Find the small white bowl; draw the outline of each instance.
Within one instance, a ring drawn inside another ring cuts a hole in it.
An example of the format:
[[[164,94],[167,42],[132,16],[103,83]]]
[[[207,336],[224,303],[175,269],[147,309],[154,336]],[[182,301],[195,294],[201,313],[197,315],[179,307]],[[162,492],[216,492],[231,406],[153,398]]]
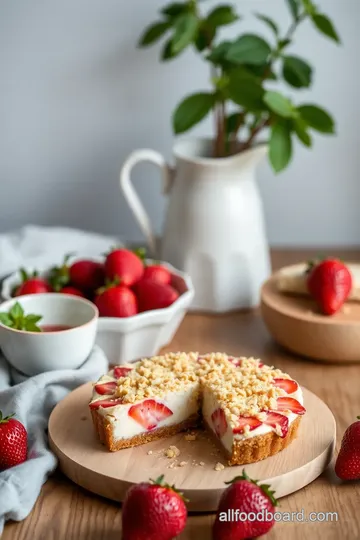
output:
[[[62,325],[72,327],[65,330],[50,332],[31,332],[10,328],[0,323],[0,346],[9,363],[18,370],[26,375],[31,376],[48,371],[67,369],[75,369],[81,366],[89,355],[94,345],[97,331],[98,315],[97,307],[89,301],[75,296],[53,293],[43,293],[45,294],[26,295],[3,302],[0,306],[0,312],[8,312],[17,301],[22,306],[26,315],[31,313],[43,316],[37,325]]]
[[[172,285],[180,294],[179,298],[168,308],[144,312],[128,318],[111,318],[99,317],[96,343],[102,348],[110,363],[118,365],[143,357],[156,355],[160,349],[170,343],[174,336],[194,298],[194,288],[190,276],[176,269],[166,262],[160,261],[160,264],[168,268],[172,275]],[[21,281],[20,272],[14,272],[3,281],[1,292],[1,297],[6,300],[11,299],[11,292]],[[48,269],[60,262],[49,259],[39,268],[40,276],[46,276]],[[83,258],[103,262],[104,258],[97,257],[83,257],[78,255],[71,258],[69,264]],[[33,272],[34,268],[30,267],[25,269],[29,272]],[[146,260],[148,264],[155,263],[151,260]],[[24,297],[18,297],[19,300]]]

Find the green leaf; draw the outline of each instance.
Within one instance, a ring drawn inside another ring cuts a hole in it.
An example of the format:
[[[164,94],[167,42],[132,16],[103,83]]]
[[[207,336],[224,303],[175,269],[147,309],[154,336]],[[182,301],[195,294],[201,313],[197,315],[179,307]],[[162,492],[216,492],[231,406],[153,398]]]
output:
[[[291,40],[289,39],[283,39],[278,42],[278,47],[280,52],[286,48],[290,43],[291,45]]]
[[[312,79],[312,68],[307,62],[300,58],[295,56],[284,56],[283,61],[283,76],[287,83],[296,88],[307,88],[311,85]]]
[[[293,125],[294,131],[300,141],[303,144],[307,147],[311,147],[312,145],[312,139],[310,135],[307,130],[307,126],[305,122],[300,118],[296,118],[295,120],[294,118]]]
[[[230,73],[227,91],[228,96],[234,103],[251,111],[258,111],[264,109],[263,99],[264,91],[261,85],[261,81],[249,73],[242,69],[240,70],[236,70]]]
[[[198,20],[195,14],[191,13],[187,13],[178,17],[176,21],[175,28],[175,32],[172,39],[172,54],[178,54],[194,41],[197,35],[198,27]]]
[[[145,47],[150,45],[154,43],[160,39],[166,32],[170,27],[169,22],[157,22],[146,29],[144,33],[140,39],[139,44],[140,47]]]
[[[198,30],[198,34],[195,41],[195,47],[200,53],[210,46],[216,34],[216,29],[209,25],[208,25],[206,21],[203,21],[200,26]]]
[[[312,16],[312,20],[318,30],[326,36],[332,39],[338,43],[340,43],[340,39],[334,26],[331,20],[325,15],[316,13]]]
[[[196,93],[184,99],[179,105],[173,115],[173,128],[176,135],[187,131],[202,120],[210,111],[214,105],[216,100],[214,94],[208,93]]]
[[[267,91],[264,96],[263,100],[270,110],[275,113],[284,118],[289,118],[294,116],[294,108],[290,100],[278,92],[274,91]]]
[[[0,313],[0,322],[4,325],[10,327],[12,327],[13,323],[13,321],[9,314],[7,313]]]
[[[238,65],[245,64],[249,64],[260,65],[266,62],[271,52],[270,46],[268,44],[264,39],[252,34],[245,34],[235,41],[230,47],[225,59]]]
[[[226,56],[232,44],[232,42],[228,41],[224,41],[215,47],[207,57],[207,59],[211,62],[216,65],[222,65],[227,62],[226,61]]]
[[[189,4],[185,3],[182,3],[176,2],[164,7],[161,11],[162,14],[168,17],[173,18],[178,16],[188,11],[189,11]]]
[[[298,0],[287,0],[287,3],[292,16],[295,20],[297,20],[299,15],[299,5]]]
[[[255,16],[260,20],[263,22],[274,32],[275,36],[278,36],[279,32],[279,29],[276,23],[269,17],[265,15],[258,13],[256,13]]]
[[[229,136],[232,132],[233,134],[237,129],[242,120],[243,116],[243,114],[239,113],[233,113],[226,118],[226,132]]]
[[[315,4],[311,1],[313,0],[302,0],[302,3],[304,7],[305,12],[309,15],[311,16],[315,14],[317,12],[317,8]]]
[[[168,61],[174,58],[179,55],[173,53],[172,48],[172,39],[170,39],[166,41],[164,46],[162,50],[161,57],[162,61]]]
[[[36,325],[35,323],[29,322],[30,323],[26,323],[24,328],[22,329],[24,330],[32,332],[41,332],[41,328]]]
[[[233,6],[229,5],[220,5],[211,12],[207,17],[207,21],[212,27],[216,28],[230,24],[231,24],[240,18],[235,12]]]
[[[272,125],[269,148],[269,156],[271,164],[276,174],[286,168],[290,161],[292,156],[292,142],[289,128],[286,124],[280,123]]]
[[[12,307],[9,312],[10,316],[15,320],[24,316],[24,311],[22,307],[19,302],[16,302]]]
[[[40,315],[32,314],[30,314],[26,316],[26,321],[30,323],[34,323],[34,324],[40,321],[43,317]]]
[[[277,80],[277,78],[276,74],[272,70],[270,64],[266,63],[267,64],[259,65],[247,65],[247,64],[243,66],[245,69],[257,77],[263,80]]]
[[[309,104],[301,106],[297,109],[301,117],[306,123],[310,127],[319,132],[327,134],[333,134],[335,131],[334,121],[330,114],[325,110],[315,105]]]

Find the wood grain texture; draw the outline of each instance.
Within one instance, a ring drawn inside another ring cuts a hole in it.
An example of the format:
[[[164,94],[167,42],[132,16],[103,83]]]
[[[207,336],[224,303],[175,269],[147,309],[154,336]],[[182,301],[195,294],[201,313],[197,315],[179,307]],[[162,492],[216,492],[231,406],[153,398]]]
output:
[[[265,361],[291,373],[298,381],[325,401],[334,414],[337,422],[337,450],[344,430],[360,413],[360,365],[319,364],[290,354],[276,345],[268,333],[258,313],[250,312],[214,316],[202,316],[191,314],[186,317],[168,350],[197,350],[203,353],[215,350],[226,351],[233,354],[261,356]],[[121,514],[119,505],[84,491],[57,472],[45,485],[33,511],[27,519],[18,524],[10,523],[5,528],[2,540],[121,540]],[[338,521],[298,523],[277,523],[271,532],[266,536],[266,540],[339,540],[360,540],[360,525],[358,510],[360,503],[360,483],[342,483],[336,479],[331,468],[307,487],[281,500],[281,512],[298,512],[303,509],[307,517],[310,512],[338,512]],[[211,527],[213,515],[190,516],[186,529],[179,540],[211,540]],[[273,264],[275,269],[307,259],[325,250],[273,251]],[[356,263],[360,261],[360,250],[347,251],[332,249],[331,254]]]
[[[332,316],[326,316],[319,313],[316,303],[309,297],[284,294],[278,291],[277,286],[278,277],[276,273],[262,286],[261,297],[261,313],[265,324],[276,341],[294,353],[321,361],[334,362],[360,362],[360,302],[347,302],[341,311]]]
[[[59,458],[61,470],[76,483],[92,492],[117,501],[122,502],[129,487],[135,483],[146,482],[150,476],[158,477],[165,472],[166,480],[170,485],[175,484],[189,501],[188,509],[192,511],[216,511],[221,496],[225,488],[225,483],[242,474],[243,466],[226,467],[223,471],[215,471],[216,462],[227,463],[223,451],[218,451],[214,440],[207,432],[199,430],[195,441],[187,441],[182,433],[146,444],[112,453],[107,451],[95,435],[88,407],[88,403],[92,390],[92,384],[88,383],[75,390],[56,406],[52,414],[49,423],[49,437],[51,447]],[[333,453],[335,438],[335,420],[329,408],[316,396],[304,388],[304,402],[307,412],[301,420],[298,436],[289,446],[278,454],[259,462],[245,466],[249,476],[270,484],[279,498],[294,492],[311,482],[320,475],[329,463]],[[171,444],[180,450],[180,455],[177,459],[169,460],[164,453]],[[185,465],[170,469],[168,465],[181,463]],[[318,423],[318,417],[322,417],[322,424]]]

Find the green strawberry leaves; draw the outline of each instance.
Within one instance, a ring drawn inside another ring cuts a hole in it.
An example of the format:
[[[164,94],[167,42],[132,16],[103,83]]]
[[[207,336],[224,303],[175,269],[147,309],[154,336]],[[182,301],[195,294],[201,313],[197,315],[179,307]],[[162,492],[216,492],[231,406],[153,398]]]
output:
[[[275,497],[275,491],[271,490],[271,488],[270,484],[259,484],[259,481],[251,479],[247,474],[244,468],[242,474],[242,475],[236,477],[230,481],[229,482],[225,482],[226,485],[230,485],[235,483],[239,481],[247,481],[259,487],[270,500],[273,506],[278,506],[278,502]]]
[[[189,502],[189,500],[185,498],[182,492],[175,487],[175,485],[171,485],[164,482],[164,475],[160,475],[156,480],[150,479],[150,484],[160,486],[169,489],[173,491],[179,496],[183,499],[184,502]]]
[[[49,274],[48,281],[55,292],[59,292],[64,287],[69,284],[70,280],[69,267],[68,263],[70,258],[76,254],[74,253],[70,253],[65,255],[62,265],[51,268]]]
[[[0,412],[0,424],[4,424],[8,422],[9,420],[15,416],[15,413],[12,414],[7,416],[3,416],[3,414],[1,410]]]
[[[7,327],[12,328],[16,330],[20,330],[34,332],[41,332],[41,328],[37,324],[43,317],[40,315],[35,314],[31,314],[25,315],[24,309],[19,302],[16,302],[8,312],[4,312],[0,313],[0,323]]]

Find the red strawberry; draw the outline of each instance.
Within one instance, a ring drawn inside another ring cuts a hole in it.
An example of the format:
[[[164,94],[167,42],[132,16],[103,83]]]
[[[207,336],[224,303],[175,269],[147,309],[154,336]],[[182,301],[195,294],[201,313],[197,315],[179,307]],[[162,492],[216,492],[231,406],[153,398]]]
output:
[[[143,278],[146,279],[150,279],[159,283],[170,285],[172,277],[170,271],[162,265],[153,265],[145,267]]]
[[[288,379],[276,378],[272,381],[275,387],[283,389],[286,393],[291,394],[297,391],[298,389],[298,385],[295,380]]]
[[[236,434],[240,434],[244,433],[244,428],[249,425],[250,431],[251,431],[255,429],[261,425],[262,423],[260,420],[254,417],[249,417],[239,416],[238,422],[237,426],[233,429],[233,433]]]
[[[15,419],[13,414],[4,418],[0,410],[0,470],[4,470],[22,463],[27,460],[27,432],[22,423]]]
[[[135,294],[127,287],[121,285],[119,286],[112,286],[101,291],[95,299],[95,303],[99,310],[100,317],[114,317],[123,318],[133,316],[138,313],[137,300]]]
[[[126,377],[128,373],[128,372],[132,370],[132,368],[125,367],[121,366],[115,366],[113,372],[115,378],[118,379],[122,377]]]
[[[289,420],[287,416],[271,411],[261,411],[266,413],[266,417],[264,421],[263,419],[263,423],[270,426],[274,429],[278,428],[279,432],[280,432],[279,437],[283,438],[287,436],[289,425]]]
[[[15,296],[20,296],[28,294],[36,294],[52,292],[52,288],[48,282],[43,278],[38,277],[38,272],[36,271],[29,275],[23,267],[20,272],[22,279],[22,284],[15,289]]]
[[[298,415],[303,415],[306,411],[306,410],[296,399],[289,397],[280,397],[278,398],[277,399],[277,407],[276,411],[285,411],[289,410],[294,413]]]
[[[244,540],[261,536],[269,532],[275,522],[273,517],[275,508],[277,502],[274,496],[274,492],[270,490],[270,485],[259,485],[257,481],[251,480],[247,475],[244,468],[242,476],[237,477],[225,484],[230,484],[221,497],[215,522],[213,528],[213,540]],[[259,517],[259,519],[253,519],[249,516]],[[250,519],[241,519],[247,515]],[[226,514],[227,519],[221,519]]]
[[[121,284],[129,287],[135,284],[142,278],[144,271],[144,266],[142,261],[134,252],[124,249],[116,249],[107,256],[105,263],[105,273],[107,278],[113,281],[114,280],[119,279]]]
[[[260,360],[258,363],[258,367],[260,368],[264,367],[264,365]]]
[[[346,265],[340,261],[335,259],[327,259],[310,268],[307,280],[308,289],[310,294],[318,304],[322,312],[326,315],[331,315],[337,312],[348,298],[352,288],[352,277],[350,272]]]
[[[71,286],[66,286],[62,288],[60,292],[63,294],[68,294],[80,297],[85,298],[85,296],[83,293],[83,292],[76,288]]]
[[[228,426],[226,418],[224,411],[220,408],[218,408],[212,413],[211,417],[215,432],[218,438],[221,439],[225,434],[227,430]]]
[[[179,293],[171,286],[155,282],[150,279],[143,279],[136,285],[135,290],[139,305],[139,312],[167,308],[175,302],[179,296]]]
[[[164,478],[162,475],[158,480],[133,485],[128,491],[125,498],[122,509],[122,540],[171,540],[181,534],[185,527],[187,518],[187,509],[181,493],[176,490],[175,486],[170,486],[164,483]]]
[[[123,403],[123,402],[122,398],[118,398],[114,399],[100,399],[89,404],[90,409],[109,408]]]
[[[360,480],[360,416],[357,416],[358,420],[350,425],[345,432],[342,441],[340,451],[335,464],[335,473],[340,479],[347,480]]]
[[[152,399],[148,399],[136,405],[134,405],[129,409],[128,414],[130,417],[142,426],[149,431],[155,429],[159,423],[174,414],[171,410],[163,404],[159,403]]]
[[[95,385],[95,390],[98,394],[103,395],[112,395],[117,387],[117,383],[115,382],[108,382],[104,383],[100,383]]]
[[[103,284],[105,277],[104,267],[101,263],[90,260],[79,260],[72,264],[69,268],[69,275],[71,283],[82,290],[94,290],[98,288]]]

